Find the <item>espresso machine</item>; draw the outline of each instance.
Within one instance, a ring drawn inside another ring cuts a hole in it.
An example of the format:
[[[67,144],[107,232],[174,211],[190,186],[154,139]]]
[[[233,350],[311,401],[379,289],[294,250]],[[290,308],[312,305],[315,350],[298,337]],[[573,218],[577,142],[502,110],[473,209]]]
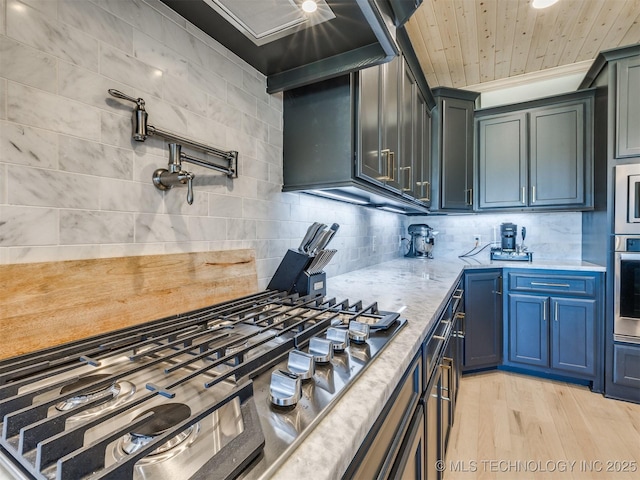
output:
[[[500,247],[495,246],[491,248],[490,256],[491,260],[531,261],[533,252],[529,252],[524,243],[526,235],[526,228],[522,227],[521,231],[522,241],[521,245],[517,243],[518,235],[517,225],[512,223],[502,223],[500,226],[500,233],[501,243]]]

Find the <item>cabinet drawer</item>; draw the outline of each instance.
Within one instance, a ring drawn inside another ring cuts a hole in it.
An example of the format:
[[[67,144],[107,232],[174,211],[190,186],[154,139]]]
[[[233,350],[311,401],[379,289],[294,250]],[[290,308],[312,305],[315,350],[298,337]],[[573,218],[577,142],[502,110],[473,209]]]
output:
[[[622,345],[614,344],[614,351],[613,380],[615,384],[636,388],[640,388],[640,346],[634,346]]]
[[[592,276],[554,275],[542,274],[543,275],[524,273],[508,273],[509,291],[536,292],[558,293],[594,297],[596,294],[596,278]]]

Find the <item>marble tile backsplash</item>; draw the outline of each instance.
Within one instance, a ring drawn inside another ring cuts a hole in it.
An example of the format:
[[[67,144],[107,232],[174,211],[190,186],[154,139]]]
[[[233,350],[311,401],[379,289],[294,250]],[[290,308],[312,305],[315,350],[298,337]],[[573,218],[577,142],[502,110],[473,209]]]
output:
[[[157,0],[0,0],[0,264],[242,248],[255,248],[260,286],[264,288],[288,248],[296,248],[311,222],[339,223],[341,227],[331,246],[339,250],[326,271],[331,276],[401,256],[398,239],[406,231],[407,219],[393,214],[294,193],[282,193],[282,95],[267,95],[265,77]],[[186,204],[186,187],[163,192],[154,188],[150,179],[155,168],[166,167],[169,155],[164,140],[151,137],[142,144],[131,139],[131,104],[108,96],[109,87],[145,99],[150,124],[226,150],[239,150],[239,178],[231,180],[210,170],[188,165],[196,175],[194,205]]]
[[[500,223],[515,223],[518,227],[518,245],[522,240],[520,235],[522,227],[526,228],[525,246],[533,253],[533,258],[543,260],[581,260],[582,252],[581,212],[525,213],[513,213],[505,212],[496,214],[436,216],[413,217],[409,223],[426,223],[437,232],[433,253],[437,257],[454,257],[471,251],[474,246],[474,234],[480,234],[480,247],[495,242],[500,243]],[[489,256],[489,246],[473,257],[468,257],[486,260]]]

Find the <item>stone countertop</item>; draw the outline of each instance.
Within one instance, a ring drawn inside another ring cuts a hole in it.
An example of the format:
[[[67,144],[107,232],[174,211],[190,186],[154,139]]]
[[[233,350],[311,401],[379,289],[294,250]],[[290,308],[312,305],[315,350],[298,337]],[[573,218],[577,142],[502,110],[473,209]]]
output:
[[[409,320],[407,324],[345,393],[342,398],[291,455],[274,475],[278,480],[306,478],[317,480],[332,480],[341,477],[414,357],[453,289],[464,269],[477,268],[521,268],[604,272],[605,268],[598,265],[577,261],[489,262],[482,262],[472,258],[462,259],[456,257],[444,259],[409,259],[401,258],[327,279],[328,296],[335,296],[338,301],[348,298],[352,301],[362,300],[365,305],[377,300],[380,310],[398,311]]]

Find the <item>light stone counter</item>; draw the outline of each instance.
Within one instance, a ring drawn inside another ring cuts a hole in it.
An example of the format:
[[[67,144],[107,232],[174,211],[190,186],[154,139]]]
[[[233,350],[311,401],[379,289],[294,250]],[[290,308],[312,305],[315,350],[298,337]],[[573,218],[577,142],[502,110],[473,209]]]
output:
[[[335,296],[338,301],[348,298],[352,301],[362,300],[365,305],[377,300],[380,310],[401,311],[408,323],[354,384],[347,391],[342,398],[293,453],[272,478],[281,479],[333,480],[340,479],[420,347],[444,302],[448,298],[464,269],[475,268],[530,268],[605,272],[605,267],[578,261],[489,262],[454,257],[447,259],[399,259],[329,278],[327,284],[329,296]]]

